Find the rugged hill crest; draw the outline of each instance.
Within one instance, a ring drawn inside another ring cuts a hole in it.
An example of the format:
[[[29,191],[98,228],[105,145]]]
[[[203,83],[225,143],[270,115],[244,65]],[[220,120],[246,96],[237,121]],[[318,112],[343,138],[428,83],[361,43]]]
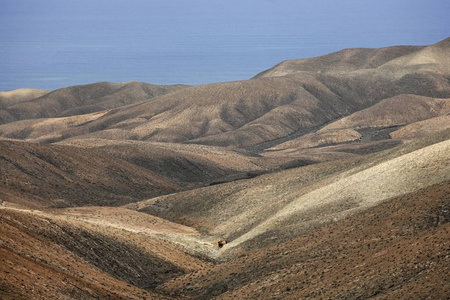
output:
[[[90,122],[60,129],[59,139],[74,138],[94,138],[164,142],[178,142],[237,147],[252,147],[285,137],[299,135],[318,129],[322,126],[386,99],[410,95],[413,102],[419,96],[431,98],[450,98],[450,69],[448,61],[450,54],[450,43],[448,39],[434,45],[423,47],[394,47],[378,49],[349,49],[316,58],[290,61],[275,67],[252,80],[204,85],[181,89],[142,103],[115,109]],[[19,107],[30,109],[36,105],[40,107],[34,117],[70,115],[82,112],[74,110],[76,105],[82,105],[84,113],[103,109],[144,100],[150,97],[149,90],[154,92],[151,96],[168,92],[169,88],[156,87],[138,83],[116,84],[100,83],[84,87],[75,87],[50,93],[29,103],[20,104],[9,109],[13,112]],[[55,106],[54,101],[62,91],[70,95]],[[7,137],[21,136],[4,129],[0,125],[0,133]],[[42,111],[50,102],[53,108]],[[18,122],[14,127],[22,126]]]

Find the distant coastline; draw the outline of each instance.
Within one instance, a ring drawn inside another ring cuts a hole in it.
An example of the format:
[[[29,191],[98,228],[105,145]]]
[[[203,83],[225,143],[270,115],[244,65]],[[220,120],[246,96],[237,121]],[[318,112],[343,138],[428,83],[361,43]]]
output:
[[[53,89],[102,81],[114,82],[137,81],[161,85],[180,84],[194,85],[248,79],[284,60],[319,56],[346,48],[365,47],[377,48],[398,45],[428,45],[447,37],[450,24],[446,20],[447,4],[435,5],[427,4],[427,10],[423,10],[415,1],[410,2],[406,11],[400,3],[384,0],[357,6],[358,13],[349,9],[348,4],[325,1],[316,1],[313,9],[302,2],[292,1],[265,1],[249,0],[244,3],[233,0],[221,3],[197,0],[187,2],[175,1],[166,2],[135,0],[132,5],[126,1],[116,1],[112,6],[110,1],[99,0],[87,5],[80,2],[66,3],[55,1],[47,1],[37,4],[29,0],[24,0],[22,6],[16,1],[6,1],[0,14],[0,91],[22,88]],[[387,5],[391,10],[402,12],[393,14],[386,10]]]

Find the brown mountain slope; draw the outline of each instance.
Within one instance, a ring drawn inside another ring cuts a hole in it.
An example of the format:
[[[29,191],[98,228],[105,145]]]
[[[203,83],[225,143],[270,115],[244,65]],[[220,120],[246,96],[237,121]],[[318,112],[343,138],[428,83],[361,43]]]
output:
[[[256,80],[206,85],[190,88],[163,96],[142,104],[125,109],[114,111],[90,123],[71,130],[64,133],[65,136],[77,136],[113,139],[118,135],[125,139],[132,139],[171,142],[193,141],[204,144],[240,146],[257,143],[293,132],[300,127],[311,127],[344,114],[350,109],[348,104],[343,103],[332,94],[327,95],[327,107],[318,109],[318,114],[311,115],[311,110],[315,110],[318,104],[318,100],[302,87],[303,82],[308,81],[322,89],[327,89],[311,77],[301,79],[297,78],[284,79]],[[202,139],[209,136],[215,137],[211,141]]]
[[[344,73],[367,69],[375,69],[381,67],[387,69],[394,67],[406,67],[406,66],[418,68],[426,67],[447,72],[449,67],[448,56],[448,49],[450,42],[450,37],[444,40],[429,46],[403,46],[389,47],[377,49],[371,48],[364,48],[346,49],[333,53],[322,56],[312,58],[288,60],[283,62],[268,70],[259,73],[255,78],[280,76],[301,72],[334,73]]]
[[[67,117],[51,118],[45,118],[31,119],[12,122],[0,125],[0,134],[7,139],[16,139],[25,140],[31,142],[49,143],[61,140],[63,137],[63,133],[73,127],[77,127],[81,125],[92,121],[107,113],[109,111],[102,111],[93,113]]]
[[[368,141],[394,138],[399,140],[403,136],[399,134],[393,135],[389,135],[390,132],[394,131],[400,127],[420,121],[434,118],[440,116],[447,116],[450,112],[450,99],[433,98],[414,95],[402,95],[404,94],[385,99],[370,107],[356,112],[348,116],[342,118],[323,127],[318,131],[295,138],[271,148],[271,150],[290,149],[299,149],[352,142],[356,141],[360,144]],[[434,132],[445,129],[449,126],[445,117],[434,119],[435,128]]]
[[[382,99],[378,93],[365,90],[359,87],[345,91],[348,95],[338,96],[338,92],[334,93],[316,79],[309,76],[260,79],[243,82],[228,83],[195,87],[161,97],[140,105],[110,113],[88,124],[73,128],[63,133],[65,137],[78,136],[85,138],[131,139],[171,142],[189,141],[195,143],[229,146],[251,146],[292,134],[314,129],[330,121],[347,115],[364,105],[368,106]],[[395,94],[396,83],[385,78],[386,82],[377,88],[392,91],[387,94]],[[337,84],[333,78],[327,78],[329,86]],[[357,83],[362,79],[356,76],[348,79]],[[349,83],[339,83],[341,87]],[[404,88],[409,90],[409,82]]]
[[[144,298],[159,299],[165,298],[150,291],[142,290],[183,272],[180,269],[161,259],[129,243],[125,243],[121,240],[71,225],[66,222],[44,218],[28,212],[23,212],[5,209],[0,209],[0,238],[1,242],[0,251],[0,276],[1,280],[0,295],[2,299],[84,299],[97,298],[120,299],[140,299]]]
[[[155,98],[151,101],[111,111],[107,114],[91,122],[65,130],[61,134],[62,138],[74,137],[83,138],[128,139],[167,142],[180,142],[239,147],[250,147],[289,136],[293,138],[317,129],[326,124],[360,110],[374,105],[382,100],[405,94],[409,94],[434,98],[450,98],[450,86],[447,79],[450,75],[450,70],[445,62],[450,52],[450,39],[437,44],[417,49],[414,53],[410,47],[393,48],[391,56],[388,49],[373,51],[365,51],[360,63],[353,63],[353,52],[359,53],[360,50],[345,50],[351,54],[339,58],[356,68],[320,73],[320,67],[327,64],[327,57],[319,57],[314,59],[318,67],[312,71],[303,71],[284,76],[255,78],[251,80],[235,82],[212,84],[188,88]],[[433,63],[422,63],[432,54]],[[365,68],[370,60],[374,62],[373,68]],[[404,64],[398,63],[402,57],[409,57]],[[416,101],[413,95],[411,101]]]
[[[23,88],[21,89],[0,92],[0,108],[4,109],[10,106],[24,102],[30,101],[35,98],[37,98],[49,93],[51,91],[36,89]]]
[[[20,89],[0,92],[0,124],[13,121],[16,119],[7,111],[8,107],[24,102],[27,102],[35,98],[40,97],[50,92],[46,90],[32,89],[28,89],[24,88]]]
[[[137,287],[151,289],[157,284],[157,291],[172,298],[191,298],[198,299],[218,297],[257,298],[274,297],[283,298],[324,297],[349,298],[368,297],[374,294],[403,297],[414,293],[421,295],[429,293],[437,297],[445,293],[448,270],[445,252],[448,247],[448,195],[449,131],[412,142],[401,147],[359,158],[320,164],[153,199],[126,206],[140,211],[121,208],[92,207],[46,210],[18,210],[7,206],[0,209],[2,248],[4,252],[1,274],[4,283],[0,289],[5,297],[26,298],[33,294],[49,297],[93,297],[154,298],[159,296],[150,291],[143,291]],[[203,232],[149,215],[142,212],[149,212],[199,228]],[[72,156],[68,146],[28,145],[37,152],[37,146],[47,147],[56,153],[61,146]],[[323,201],[317,207],[307,206],[315,192]],[[221,250],[212,244],[223,236],[228,242]],[[90,155],[94,163],[97,159],[80,147],[80,155]],[[198,151],[205,146],[189,145]],[[213,264],[208,258],[221,258]],[[104,157],[110,154],[104,148],[102,152]],[[273,221],[275,226],[266,226]]]
[[[448,59],[448,48],[450,45],[450,37],[444,40],[430,46],[422,48],[418,51],[410,53],[392,60],[380,67],[383,69],[396,69],[398,66],[407,67],[409,71],[421,69],[423,71],[436,71],[442,73],[448,73],[450,69],[450,62]]]
[[[245,177],[244,175],[249,172],[256,174],[274,169],[286,162],[283,158],[280,159],[266,160],[256,156],[251,153],[244,150],[237,151],[220,147],[200,145],[193,145],[166,143],[157,143],[137,141],[117,141],[97,139],[78,139],[73,140],[68,140],[58,143],[61,145],[68,145],[76,147],[95,149],[95,150],[127,161],[133,164],[152,171],[168,178],[175,182],[180,186],[184,186],[188,183],[207,184],[231,176],[240,174]]]
[[[287,142],[283,143],[271,148],[271,150],[288,149],[292,148],[299,149],[324,146],[329,145],[350,142],[359,140],[362,136],[360,133],[350,128],[323,132],[319,131],[314,133],[304,135],[298,138],[293,139]]]
[[[444,141],[393,159],[390,159],[361,171],[357,170],[342,173],[339,180],[322,185],[319,181],[314,190],[304,191],[294,195],[293,199],[268,218],[243,235],[232,241],[224,247],[224,251],[242,247],[258,244],[261,237],[269,238],[273,240],[287,238],[312,226],[333,220],[344,218],[361,210],[365,210],[389,199],[403,194],[413,192],[420,188],[445,181],[450,180],[450,157],[445,153],[450,153],[450,141]]]
[[[30,119],[48,117],[69,116],[88,113],[95,112],[141,102],[166,93],[183,88],[185,87],[180,85],[168,86],[161,86],[138,82],[115,83],[103,82],[70,87],[56,90],[38,97],[9,106],[2,110],[1,115],[0,124],[17,120]]]
[[[450,287],[449,266],[449,251],[450,217],[449,213],[450,181],[424,188],[412,193],[397,197],[361,213],[319,228],[287,242],[246,253],[235,259],[167,282],[157,289],[185,298],[206,299],[363,299],[375,297],[379,299],[446,299]]]
[[[287,240],[322,223],[335,219],[340,219],[393,197],[414,191],[422,187],[449,180],[450,143],[448,130],[437,137],[411,143],[401,147],[366,156],[308,166],[283,172],[265,175],[252,179],[203,188],[155,198],[128,205],[127,207],[152,214],[173,221],[189,225],[209,234],[225,238],[229,241],[221,250],[221,256],[229,256],[245,249],[265,246]]]
[[[134,141],[88,140],[69,140],[57,145],[37,144],[13,141],[0,141],[0,200],[16,203],[32,207],[96,205],[119,205],[174,192],[199,187],[213,183],[250,177],[279,168],[296,158],[275,157],[266,159],[247,152],[202,145],[183,145]]]
[[[450,128],[450,115],[446,115],[444,116],[436,117],[422,121],[416,122],[409,125],[403,127],[391,133],[390,136],[395,139],[413,139],[431,135],[436,132],[438,132]]]
[[[347,72],[362,69],[367,69],[376,68],[396,58],[411,53],[415,53],[424,47],[412,46],[397,46],[377,49],[369,48],[346,49],[333,53],[322,56],[312,58],[288,60],[281,63],[268,70],[262,72],[255,76],[255,78],[267,77],[282,76],[298,72],[315,72],[319,73],[332,72]]]
[[[120,159],[97,152],[77,148],[2,141],[0,145],[0,200],[16,203],[30,207],[67,206],[76,206],[94,203],[98,205],[118,205],[141,198],[178,191],[178,187],[168,179]]]
[[[446,99],[432,98],[414,95],[401,95],[383,100],[371,107],[354,113],[328,125],[321,129],[320,132],[337,129],[347,128],[360,129],[358,128],[381,127],[400,126],[444,115],[450,114],[450,99]]]
[[[101,118],[85,124],[79,124],[67,129],[62,127],[60,132],[56,135],[65,138],[73,136],[80,136],[92,138],[127,139],[175,142],[188,140],[209,135],[219,135],[224,132],[223,142],[211,144],[230,144],[238,145],[264,141],[293,131],[300,126],[310,127],[341,115],[345,115],[350,106],[342,102],[331,94],[327,96],[327,106],[320,109],[320,114],[312,115],[311,111],[317,106],[317,100],[304,89],[301,85],[305,80],[310,81],[321,89],[327,89],[312,78],[305,78],[301,80],[293,78],[288,80],[272,80],[268,82],[250,81],[215,84],[189,88],[175,93],[169,97],[159,97],[144,104],[110,112]],[[20,128],[27,127],[26,123],[21,122],[2,126],[3,136],[8,137],[28,138],[31,133],[23,134]],[[264,120],[265,125],[252,124],[251,120]],[[43,140],[39,134],[31,136],[36,140]],[[227,137],[227,132],[238,130]],[[52,122],[65,122],[65,120],[52,120]]]
[[[0,126],[0,298],[100,298],[143,298],[208,299],[212,298],[263,299],[336,298],[340,299],[429,297],[444,298],[448,295],[450,152],[449,103],[450,95],[450,39],[425,47],[398,47],[379,49],[349,49],[321,57],[285,63],[251,80],[204,85],[176,90],[153,98],[145,83],[116,84],[102,83],[54,91],[39,98],[11,105],[25,116],[44,114],[43,118],[14,121]]]

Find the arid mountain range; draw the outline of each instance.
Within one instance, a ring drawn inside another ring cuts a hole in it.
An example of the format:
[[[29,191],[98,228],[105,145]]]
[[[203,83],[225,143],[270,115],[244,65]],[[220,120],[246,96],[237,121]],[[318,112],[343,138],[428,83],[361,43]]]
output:
[[[117,83],[102,82],[50,91],[28,89],[0,92],[0,298],[5,299],[308,299],[447,299],[450,295],[450,68],[450,42],[450,38],[429,46],[402,46],[377,49],[347,49],[319,57],[286,61],[248,80],[193,86],[160,86],[137,82]]]

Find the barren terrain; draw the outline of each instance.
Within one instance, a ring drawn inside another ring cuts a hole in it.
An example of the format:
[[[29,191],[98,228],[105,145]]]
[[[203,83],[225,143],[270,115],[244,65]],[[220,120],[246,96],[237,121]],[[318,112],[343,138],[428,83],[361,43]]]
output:
[[[112,83],[102,82],[50,91],[28,89],[0,92],[0,299],[437,299],[449,299],[450,266],[450,42],[449,38],[429,46],[402,46],[377,49],[347,49],[319,57],[285,61],[249,80],[194,86],[158,86],[140,82]]]

